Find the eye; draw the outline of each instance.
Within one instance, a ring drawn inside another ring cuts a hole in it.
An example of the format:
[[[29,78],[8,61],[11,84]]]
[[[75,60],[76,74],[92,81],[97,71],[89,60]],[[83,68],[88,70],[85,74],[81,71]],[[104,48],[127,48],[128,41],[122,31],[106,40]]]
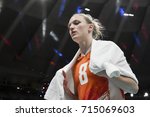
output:
[[[74,20],[72,23],[68,24],[68,29],[70,29],[71,24],[76,25],[80,24],[81,22],[77,20]]]
[[[75,25],[79,25],[77,24],[82,23],[80,21],[76,20],[72,23]]]

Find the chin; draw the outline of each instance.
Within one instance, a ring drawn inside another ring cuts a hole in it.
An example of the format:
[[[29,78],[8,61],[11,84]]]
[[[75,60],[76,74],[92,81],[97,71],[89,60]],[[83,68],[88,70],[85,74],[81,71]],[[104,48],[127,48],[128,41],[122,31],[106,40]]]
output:
[[[79,39],[77,38],[72,38],[73,41],[77,43],[79,43]]]

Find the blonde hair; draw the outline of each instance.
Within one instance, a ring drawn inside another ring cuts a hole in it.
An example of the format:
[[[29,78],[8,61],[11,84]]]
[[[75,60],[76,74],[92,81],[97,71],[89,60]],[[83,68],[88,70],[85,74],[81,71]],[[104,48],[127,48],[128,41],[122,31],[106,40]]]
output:
[[[93,18],[90,14],[78,13],[76,14],[83,16],[87,23],[91,23],[95,26],[94,27],[92,35],[94,39],[104,38],[103,37],[103,32],[105,28],[103,26],[98,19]],[[74,15],[76,15],[75,13]]]

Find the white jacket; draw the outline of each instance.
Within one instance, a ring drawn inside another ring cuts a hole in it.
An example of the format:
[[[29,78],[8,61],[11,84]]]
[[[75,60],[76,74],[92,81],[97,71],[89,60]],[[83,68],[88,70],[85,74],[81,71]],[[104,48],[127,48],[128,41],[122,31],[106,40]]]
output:
[[[129,66],[127,62],[123,52],[122,51],[115,43],[111,41],[95,40],[93,39],[92,43],[90,59],[89,67],[92,73],[93,72],[95,74],[105,76],[108,78],[109,83],[110,99],[123,99],[120,92],[120,89],[118,88],[110,82],[109,78],[118,77],[121,75],[130,77],[133,78],[138,84],[138,81],[136,77]],[[66,73],[68,80],[68,86],[73,93],[74,93],[74,83],[72,75],[72,67],[76,61],[76,60],[80,54],[80,49],[79,49],[74,57],[71,62],[61,69],[57,71],[50,84],[46,92],[44,97],[45,99],[56,100],[64,100],[71,99],[71,97],[70,97],[64,92],[63,83],[64,78],[62,74],[62,70],[64,70]]]

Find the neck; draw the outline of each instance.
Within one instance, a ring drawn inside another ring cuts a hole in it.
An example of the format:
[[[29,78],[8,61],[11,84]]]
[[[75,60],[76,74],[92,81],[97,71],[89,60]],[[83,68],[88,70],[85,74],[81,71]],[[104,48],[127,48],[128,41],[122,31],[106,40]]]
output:
[[[86,41],[82,41],[81,43],[79,43],[80,50],[81,48],[81,53],[85,55],[86,54],[88,53],[91,48],[91,46],[93,38],[92,38],[85,40]]]

